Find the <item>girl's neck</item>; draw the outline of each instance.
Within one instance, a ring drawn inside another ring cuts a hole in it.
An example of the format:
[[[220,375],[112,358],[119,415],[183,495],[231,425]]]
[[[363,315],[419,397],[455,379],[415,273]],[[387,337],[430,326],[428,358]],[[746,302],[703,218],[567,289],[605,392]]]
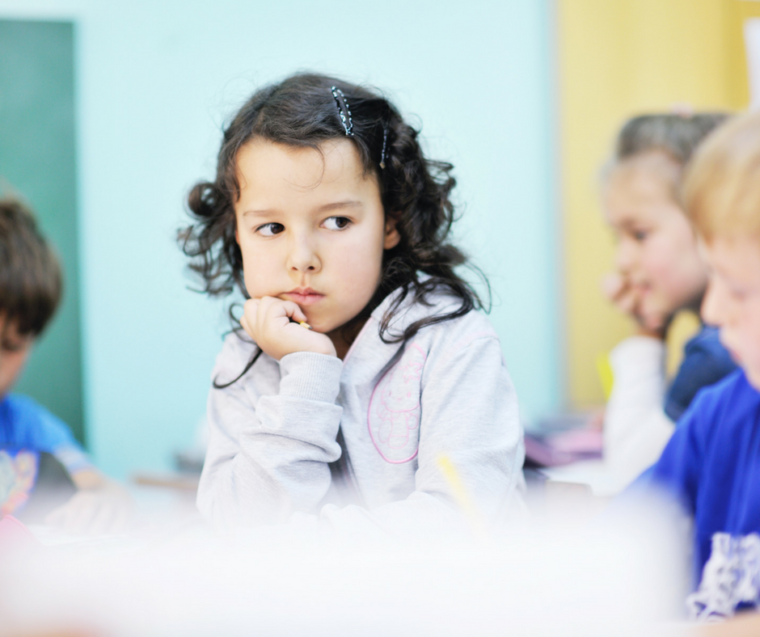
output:
[[[336,350],[336,353],[339,359],[344,360],[350,348],[367,320],[367,317],[362,316],[356,318],[327,334],[333,343]]]
[[[327,334],[334,344],[338,358],[344,360],[349,350],[374,310],[383,302],[389,291],[379,284],[373,297],[361,312],[351,320]]]

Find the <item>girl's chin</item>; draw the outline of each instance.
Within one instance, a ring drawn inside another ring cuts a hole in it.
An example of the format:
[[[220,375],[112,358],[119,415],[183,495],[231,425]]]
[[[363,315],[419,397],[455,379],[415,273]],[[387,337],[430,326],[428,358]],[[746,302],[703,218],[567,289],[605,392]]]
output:
[[[318,317],[309,317],[307,314],[307,322],[310,327],[312,331],[324,334],[328,334],[335,329],[328,323]]]
[[[658,329],[663,326],[663,324],[667,322],[668,317],[672,316],[675,311],[664,303],[643,303],[640,312],[647,326],[653,329]]]

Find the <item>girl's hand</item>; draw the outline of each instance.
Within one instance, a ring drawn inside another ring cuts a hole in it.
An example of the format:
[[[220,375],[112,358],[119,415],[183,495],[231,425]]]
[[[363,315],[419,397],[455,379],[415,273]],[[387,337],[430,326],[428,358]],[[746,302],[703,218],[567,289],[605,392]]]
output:
[[[306,316],[296,303],[271,297],[263,297],[259,299],[252,299],[245,302],[241,325],[261,349],[274,359],[279,360],[288,354],[296,352],[312,352],[336,356],[336,350],[330,338],[323,334],[314,332],[298,323],[306,320]]]
[[[644,311],[641,291],[625,275],[618,273],[610,273],[603,278],[602,285],[603,294],[621,311],[631,316],[637,323],[639,327],[638,334],[660,339],[664,339],[671,317]]]

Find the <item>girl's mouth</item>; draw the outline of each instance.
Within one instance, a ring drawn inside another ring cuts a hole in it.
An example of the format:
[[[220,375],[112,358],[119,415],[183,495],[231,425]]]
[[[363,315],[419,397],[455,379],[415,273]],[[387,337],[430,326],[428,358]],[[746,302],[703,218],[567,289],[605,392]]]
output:
[[[323,299],[324,295],[315,291],[310,288],[298,288],[283,294],[282,296],[296,303],[301,306],[307,305],[313,305]]]

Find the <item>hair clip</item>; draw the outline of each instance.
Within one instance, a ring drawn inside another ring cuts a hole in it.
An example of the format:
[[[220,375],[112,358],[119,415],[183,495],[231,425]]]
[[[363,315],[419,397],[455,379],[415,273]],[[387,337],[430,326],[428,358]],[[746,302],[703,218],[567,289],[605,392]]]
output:
[[[337,104],[341,121],[344,127],[346,136],[353,136],[353,124],[351,112],[348,103],[342,90],[332,85],[331,90],[332,94]]]
[[[388,129],[388,125],[386,123],[383,128],[383,143],[380,162],[379,165],[381,169],[385,169],[386,150],[387,144]]]

